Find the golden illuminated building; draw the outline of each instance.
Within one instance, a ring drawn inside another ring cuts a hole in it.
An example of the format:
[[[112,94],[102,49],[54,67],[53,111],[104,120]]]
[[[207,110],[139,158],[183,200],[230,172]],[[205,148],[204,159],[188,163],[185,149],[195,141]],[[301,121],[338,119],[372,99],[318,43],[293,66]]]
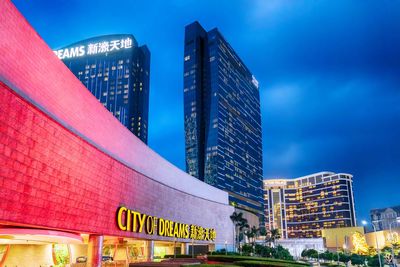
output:
[[[381,231],[364,233],[364,227],[344,227],[346,228],[341,228],[323,229],[321,232],[324,242],[326,248],[331,251],[344,250],[348,252],[355,253],[363,255],[367,255],[376,252],[377,245],[381,250],[385,247],[391,247],[393,243],[395,245],[400,245],[400,241],[399,236],[400,232],[400,228],[395,228],[391,231],[387,230],[383,230]]]
[[[343,173],[323,172],[318,173],[293,179],[274,179],[264,180],[264,199],[266,222],[266,229],[280,229],[282,238],[312,238],[321,237],[321,230],[331,228],[350,227],[355,226],[356,222],[354,207],[354,202],[352,186],[352,175]]]

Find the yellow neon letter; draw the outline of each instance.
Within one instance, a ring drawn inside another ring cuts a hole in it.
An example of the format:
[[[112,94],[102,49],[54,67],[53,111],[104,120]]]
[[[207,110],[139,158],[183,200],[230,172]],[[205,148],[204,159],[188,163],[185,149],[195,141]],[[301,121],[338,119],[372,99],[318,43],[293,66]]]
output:
[[[117,212],[117,223],[120,230],[125,231],[127,230],[127,227],[124,225],[123,224],[122,220],[123,212],[124,214],[127,210],[127,208],[125,207],[119,207],[118,211]],[[126,220],[126,216],[127,216],[126,214],[125,218]]]

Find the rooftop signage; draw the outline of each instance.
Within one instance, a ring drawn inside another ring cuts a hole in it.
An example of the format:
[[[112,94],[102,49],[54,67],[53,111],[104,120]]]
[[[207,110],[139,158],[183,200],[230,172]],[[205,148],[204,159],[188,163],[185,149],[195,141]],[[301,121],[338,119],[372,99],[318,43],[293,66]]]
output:
[[[144,232],[149,235],[156,235],[166,237],[172,237],[184,239],[188,239],[206,241],[215,241],[216,237],[216,230],[211,228],[206,228],[192,224],[191,225],[177,222],[170,220],[144,214],[127,208],[122,206],[117,209],[117,225],[120,230],[140,233]]]
[[[82,57],[86,55],[91,55],[102,54],[119,50],[132,48],[134,44],[132,38],[128,37],[126,38],[118,39],[103,41],[95,42],[91,42],[85,45],[79,45],[66,48],[53,51],[60,59],[66,59],[73,58]]]

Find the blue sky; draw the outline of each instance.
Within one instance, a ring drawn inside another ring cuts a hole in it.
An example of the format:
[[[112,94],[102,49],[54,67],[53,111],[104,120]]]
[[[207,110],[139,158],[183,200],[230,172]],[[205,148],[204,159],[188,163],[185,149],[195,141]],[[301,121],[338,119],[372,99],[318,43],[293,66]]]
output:
[[[13,2],[50,47],[57,48],[93,36],[118,33],[132,33],[140,44],[147,44],[152,54],[149,131],[149,145],[160,154],[184,170],[183,91],[183,49],[184,27],[197,19],[207,31],[217,26],[260,82],[263,128],[263,154],[264,174],[265,178],[286,177],[297,177],[324,170],[353,174],[358,219],[368,218],[370,209],[400,204],[400,1],[389,0],[375,1],[324,0],[290,1],[263,0],[149,1],[124,1],[76,0],[42,1],[14,0]]]

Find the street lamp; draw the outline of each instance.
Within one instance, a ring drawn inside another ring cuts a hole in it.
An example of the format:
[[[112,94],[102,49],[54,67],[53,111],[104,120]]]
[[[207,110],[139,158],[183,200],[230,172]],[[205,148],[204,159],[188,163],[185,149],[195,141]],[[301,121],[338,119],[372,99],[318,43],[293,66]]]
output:
[[[338,238],[337,233],[335,237],[336,245],[336,249],[337,261],[337,265],[339,265],[339,253],[338,242]]]
[[[390,222],[389,226],[390,236],[391,246],[392,262],[395,267],[396,261],[395,263],[394,248],[393,237],[392,228],[392,224],[397,223],[395,224],[399,224],[400,222],[400,217],[397,217],[396,219],[391,222]]]
[[[377,235],[376,228],[374,224],[375,223],[371,223],[372,226],[374,230],[375,236],[376,245],[378,254],[379,266],[382,267],[382,264],[380,254],[380,250],[379,248]],[[365,220],[363,220],[362,223],[363,225],[367,225],[369,223]]]

